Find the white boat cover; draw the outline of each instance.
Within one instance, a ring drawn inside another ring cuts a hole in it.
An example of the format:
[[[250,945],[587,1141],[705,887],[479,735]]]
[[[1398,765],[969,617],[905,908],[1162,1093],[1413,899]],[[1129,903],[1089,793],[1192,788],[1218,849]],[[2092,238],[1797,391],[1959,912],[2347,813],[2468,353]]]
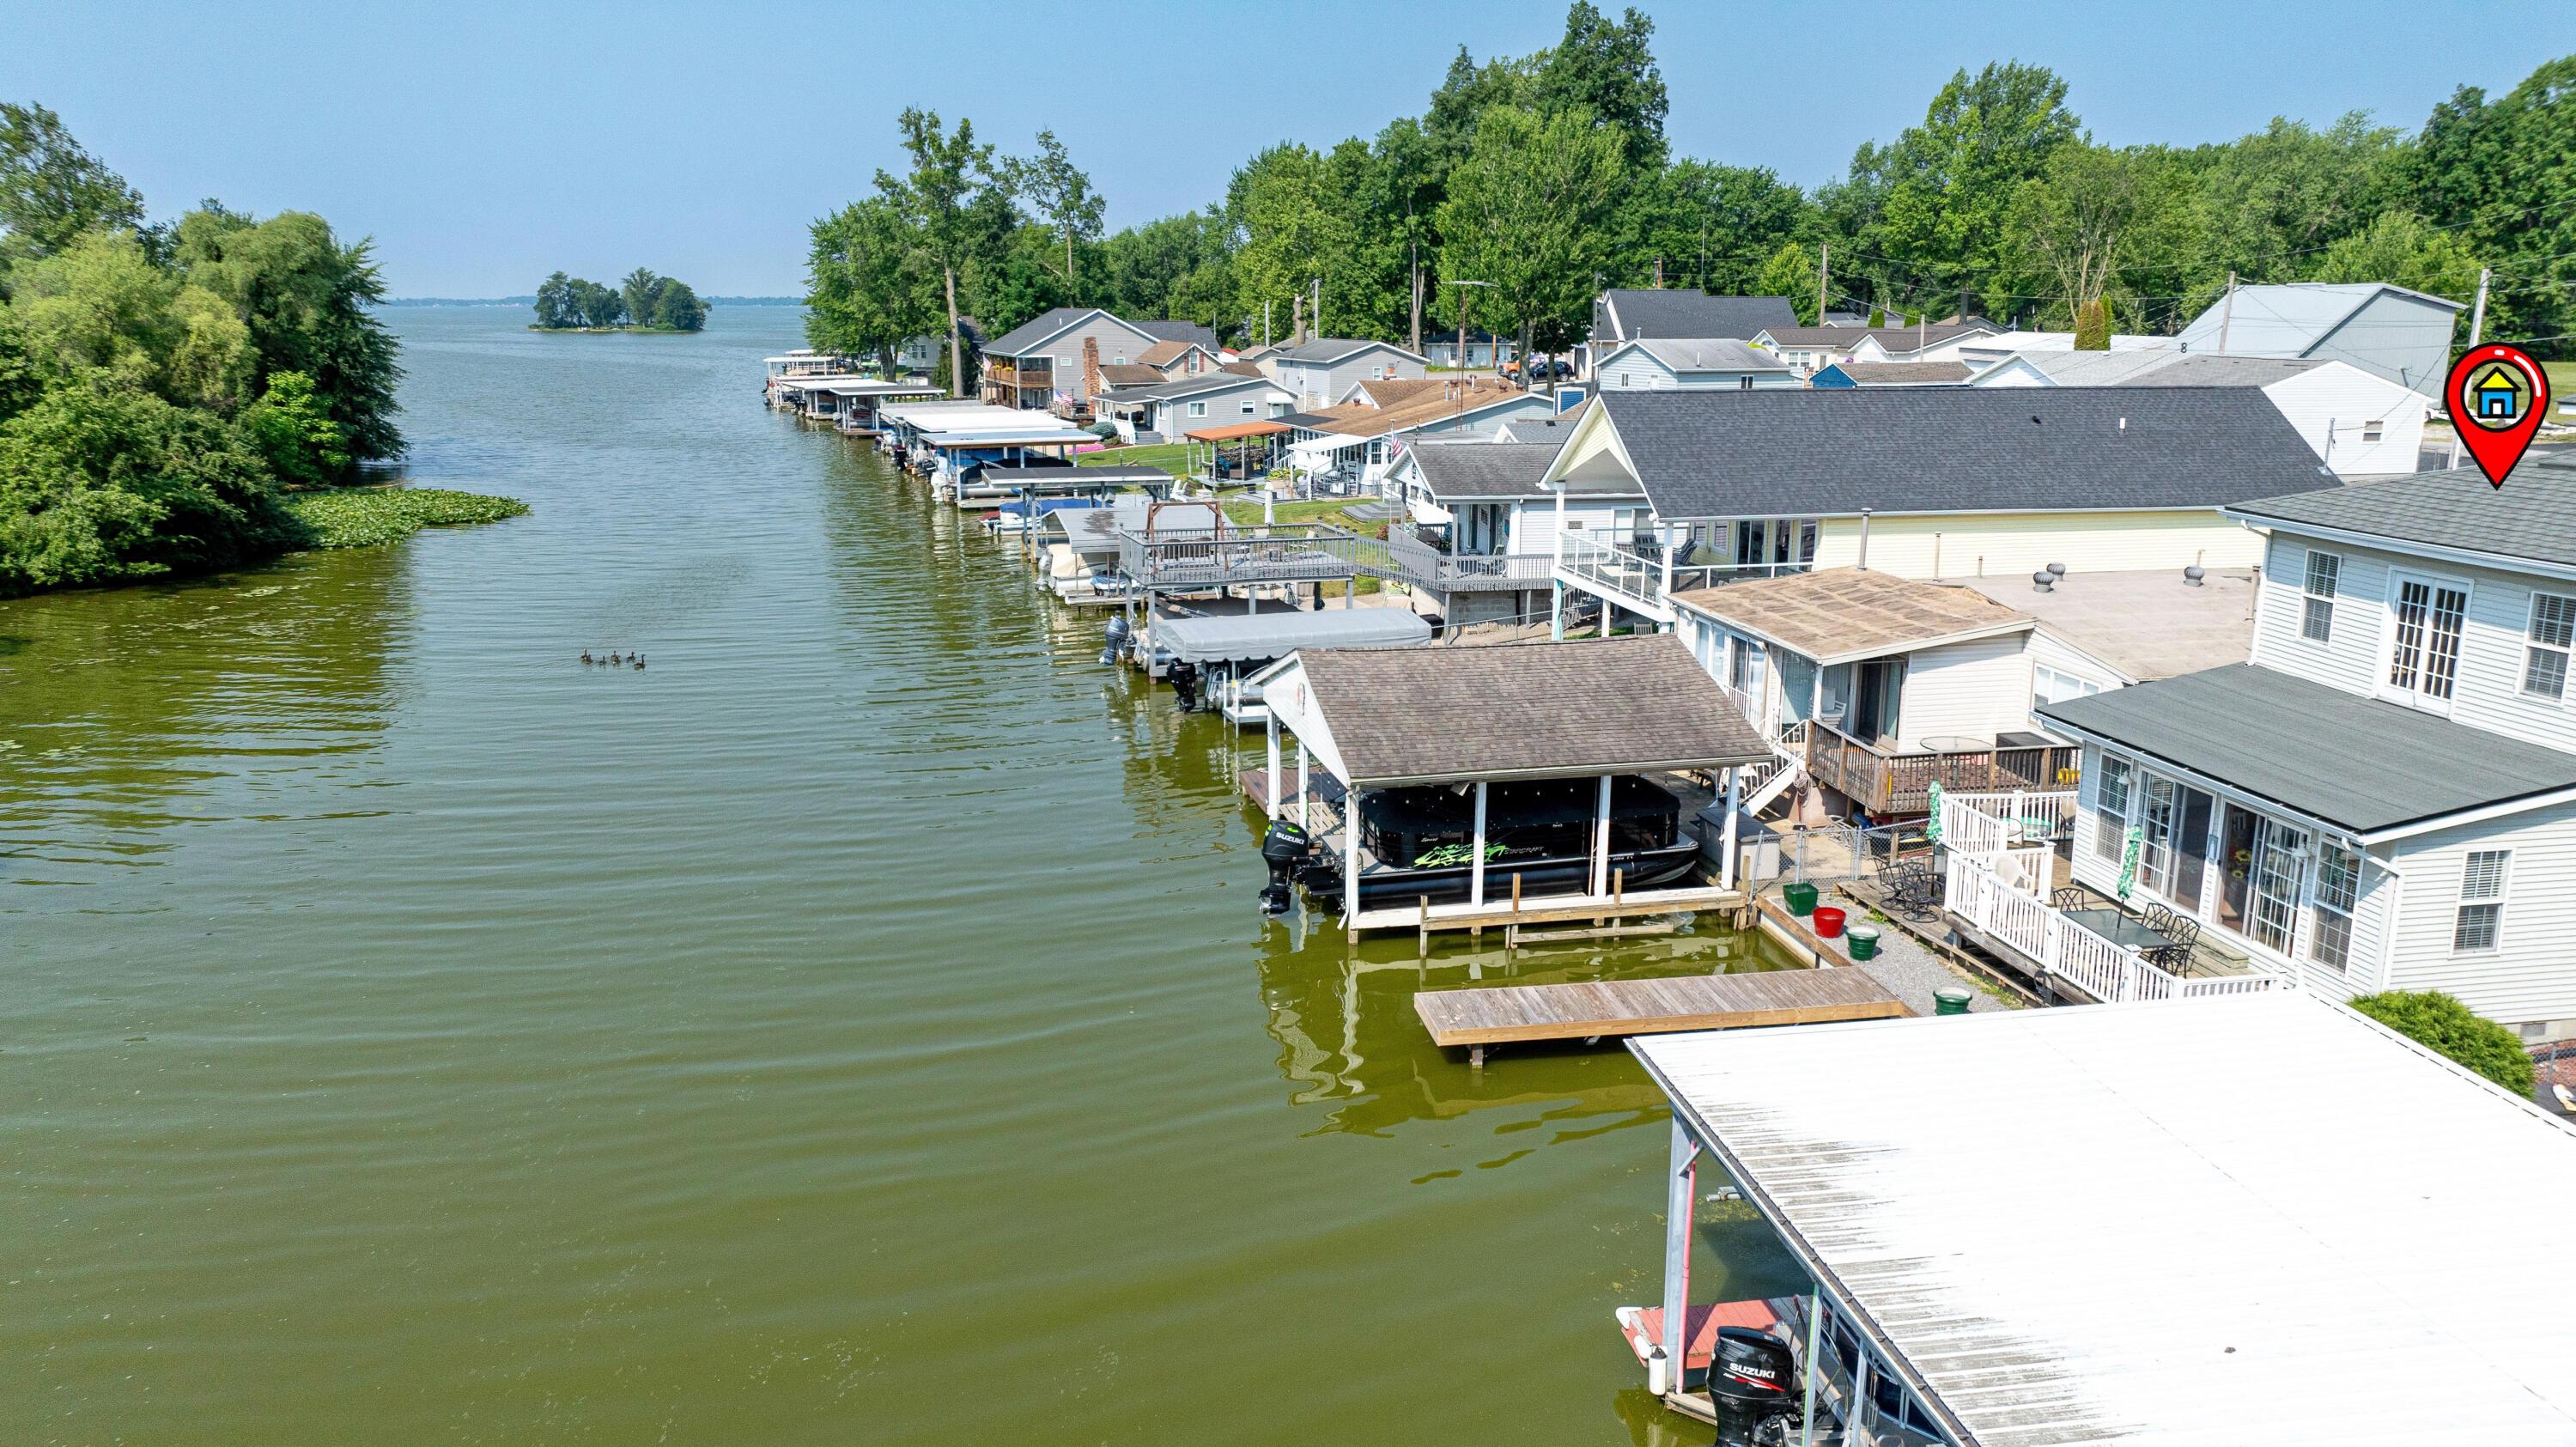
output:
[[[1302,648],[1396,646],[1428,644],[1433,634],[1429,622],[1405,607],[1375,606],[1307,611],[1284,607],[1253,613],[1157,620],[1152,627],[1153,644],[1176,659],[1197,663],[1264,661],[1285,656]]]

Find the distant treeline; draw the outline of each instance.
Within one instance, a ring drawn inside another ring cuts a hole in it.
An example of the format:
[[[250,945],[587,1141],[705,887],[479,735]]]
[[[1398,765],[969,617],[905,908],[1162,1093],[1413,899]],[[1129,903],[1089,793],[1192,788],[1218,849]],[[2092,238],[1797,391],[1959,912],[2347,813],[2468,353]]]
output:
[[[708,306],[687,284],[639,267],[614,288],[555,271],[540,287],[534,299],[538,330],[588,330],[626,328],[694,333],[704,328]]]
[[[967,121],[907,110],[898,121],[909,168],[812,226],[808,337],[818,348],[878,356],[969,314],[995,336],[1054,305],[1104,306],[1125,317],[1193,319],[1254,342],[1320,325],[1327,334],[1417,344],[1464,321],[1551,351],[1583,336],[1602,286],[1677,286],[1789,298],[1805,321],[1823,309],[1860,315],[1971,312],[2028,326],[2171,332],[2239,282],[2387,281],[2467,301],[2490,269],[2485,335],[2562,352],[2576,316],[2576,56],[2550,60],[2502,95],[2462,86],[2408,131],[2355,112],[2320,127],[2287,117],[2226,143],[2103,145],[2085,129],[2062,76],[2013,60],[1958,72],[1932,96],[1920,123],[1858,148],[1845,175],[1808,190],[1747,159],[1674,155],[1665,128],[1669,100],[1646,15],[1575,0],[1557,45],[1525,56],[1454,57],[1419,115],[1396,118],[1373,137],[1281,141],[1248,158],[1205,208],[1104,234],[1102,196],[1051,133],[1027,156],[1000,155]]]

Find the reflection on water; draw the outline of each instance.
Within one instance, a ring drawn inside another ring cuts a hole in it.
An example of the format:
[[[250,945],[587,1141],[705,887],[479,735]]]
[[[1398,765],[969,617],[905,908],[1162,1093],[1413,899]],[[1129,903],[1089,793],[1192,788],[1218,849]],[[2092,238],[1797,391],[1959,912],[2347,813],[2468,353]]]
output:
[[[1427,1044],[1409,1004],[1423,984],[1624,977],[1765,964],[1741,941],[1710,935],[1521,951],[1369,941],[1262,919],[1256,829],[1231,781],[1253,748],[1097,659],[1098,623],[1046,604],[1010,552],[850,442],[758,408],[759,357],[795,344],[792,310],[733,307],[699,337],[536,337],[511,310],[399,311],[415,477],[526,498],[531,517],[181,586],[0,602],[0,890],[13,974],[0,999],[0,1234],[12,1253],[0,1329],[0,1441],[729,1443],[1639,1441],[1610,1308],[1652,1296],[1660,1266],[1661,1107],[1624,1050],[1520,1047],[1478,1072]],[[1697,1279],[1708,1292],[1773,1291],[1792,1269],[1758,1227],[1707,1216]],[[581,649],[644,649],[649,672],[582,667]]]

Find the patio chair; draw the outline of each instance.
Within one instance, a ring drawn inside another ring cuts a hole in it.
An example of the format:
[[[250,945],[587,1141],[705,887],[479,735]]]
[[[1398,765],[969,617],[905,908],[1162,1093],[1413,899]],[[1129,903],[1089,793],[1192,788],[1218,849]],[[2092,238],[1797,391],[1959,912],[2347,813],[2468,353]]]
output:
[[[2052,907],[2062,912],[2071,912],[2088,907],[2088,896],[2084,890],[2074,887],[2062,887],[2052,893],[2050,901]]]
[[[1938,882],[1927,861],[1918,857],[1881,863],[1878,872],[1879,883],[1886,890],[1889,903],[1910,912],[1929,910],[1937,898]]]
[[[2200,934],[2199,922],[2188,918],[2176,917],[2166,910],[2164,926],[2149,925],[2170,937],[2171,943],[2141,952],[2143,957],[2160,968],[2176,974],[2185,973]]]
[[[2176,918],[2168,907],[2160,903],[2148,903],[2141,912],[2140,919],[2147,928],[2161,934],[2170,934],[2176,925]]]

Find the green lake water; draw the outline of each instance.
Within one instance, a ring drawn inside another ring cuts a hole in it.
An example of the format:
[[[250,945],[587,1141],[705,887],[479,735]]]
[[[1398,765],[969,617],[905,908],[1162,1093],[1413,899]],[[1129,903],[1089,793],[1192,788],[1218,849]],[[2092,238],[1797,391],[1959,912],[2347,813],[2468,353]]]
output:
[[[797,343],[793,309],[737,307],[699,336],[532,336],[510,309],[397,309],[416,480],[525,498],[532,517],[187,584],[0,602],[0,1443],[1625,1443],[1669,1440],[1609,1317],[1658,1290],[1665,1123],[1660,1098],[1622,1050],[1504,1053],[1479,1077],[1426,1043],[1408,996],[1424,983],[1678,973],[1758,960],[1727,935],[1504,954],[1450,945],[1419,970],[1410,937],[1361,947],[1261,920],[1255,827],[1229,786],[1230,731],[1097,662],[1098,622],[1042,602],[1010,554],[854,443],[762,409],[759,357]],[[1798,1273],[1744,1207],[1706,1208],[1701,1298],[1794,1289]],[[643,649],[645,672],[583,667],[582,649]]]

